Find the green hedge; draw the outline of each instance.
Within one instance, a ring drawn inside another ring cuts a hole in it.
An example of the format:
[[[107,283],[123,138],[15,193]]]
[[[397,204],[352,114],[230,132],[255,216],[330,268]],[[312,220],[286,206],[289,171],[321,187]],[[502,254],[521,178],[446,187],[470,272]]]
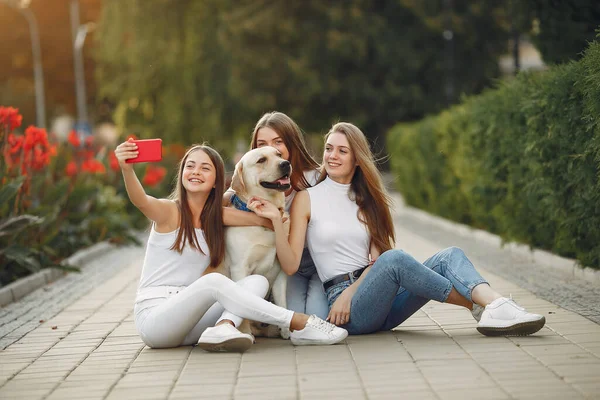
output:
[[[393,173],[397,176],[397,185],[408,204],[448,218],[496,233],[508,241],[518,241],[568,257],[576,258],[583,265],[600,268],[600,43],[594,42],[588,48],[580,61],[557,66],[543,72],[520,74],[516,79],[501,83],[497,88],[472,97],[440,114],[415,123],[396,125],[388,134],[388,145]]]

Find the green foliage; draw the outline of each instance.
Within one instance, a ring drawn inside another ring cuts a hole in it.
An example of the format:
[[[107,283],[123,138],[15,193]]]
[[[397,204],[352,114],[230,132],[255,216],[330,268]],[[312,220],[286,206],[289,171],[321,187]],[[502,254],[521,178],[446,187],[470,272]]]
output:
[[[428,2],[428,9],[419,2],[402,0],[331,2],[312,0],[293,2],[254,0],[215,0],[172,2],[158,0],[130,1],[126,8],[117,0],[105,1],[98,39],[98,79],[101,97],[116,104],[115,117],[120,127],[144,137],[157,136],[169,141],[191,143],[206,140],[220,149],[231,148],[231,138],[242,135],[246,141],[249,132],[261,113],[275,109],[289,113],[307,132],[322,132],[339,119],[350,120],[362,127],[374,142],[397,120],[413,120],[446,107],[444,89],[449,61],[444,58],[445,41],[442,34],[447,27],[442,18],[442,1]],[[505,51],[508,28],[504,1],[479,0],[459,3],[449,13],[451,27],[455,32],[452,74],[457,98],[462,93],[474,93],[482,90],[498,74],[497,57]]]
[[[533,42],[540,51],[546,63],[559,63],[579,59],[587,46],[596,36],[595,30],[600,26],[600,3],[596,0],[528,0],[519,2],[518,7],[520,12],[530,15],[535,22],[532,31]]]
[[[393,170],[397,177],[398,187],[410,204],[454,220],[492,231],[510,241],[515,240],[577,259],[584,265],[600,268],[600,55],[600,43],[592,43],[581,61],[555,67],[543,73],[522,73],[515,79],[481,95],[467,98],[462,104],[417,123],[396,125],[390,132],[389,141]]]
[[[103,166],[101,172],[92,173],[83,169],[83,164],[92,160],[101,161],[101,157],[92,146],[74,148],[71,144],[66,143],[56,146],[57,156],[52,156],[49,164],[38,170],[28,169],[21,176],[21,170],[13,168],[8,164],[0,169],[0,180],[6,183],[0,188],[0,287],[14,280],[48,267],[77,271],[79,266],[67,265],[63,260],[78,250],[104,240],[119,244],[140,243],[131,230],[142,226],[139,210],[134,210],[127,198],[120,173]],[[3,154],[27,154],[24,148],[8,143],[1,149]],[[68,163],[80,164],[76,173],[68,175],[65,171]]]
[[[0,222],[0,286],[18,278],[48,267],[77,270],[76,266],[65,265],[62,260],[80,249],[101,241],[107,240],[116,243],[140,243],[132,233],[133,223],[126,208],[126,199],[116,194],[116,189],[103,183],[104,177],[82,174],[73,180],[64,177],[52,183],[53,187],[49,190],[36,192],[41,194],[27,210],[27,214],[4,214]],[[5,196],[6,189],[15,189],[10,185],[5,185],[0,192],[0,197]],[[43,183],[33,179],[34,190],[38,190],[38,186]]]

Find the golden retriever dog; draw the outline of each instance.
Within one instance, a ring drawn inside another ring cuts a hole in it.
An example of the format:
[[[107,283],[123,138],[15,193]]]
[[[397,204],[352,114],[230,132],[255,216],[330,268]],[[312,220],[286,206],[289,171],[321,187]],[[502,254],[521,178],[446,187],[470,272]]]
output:
[[[223,264],[216,270],[236,281],[253,274],[257,274],[265,276],[269,282],[271,290],[270,300],[277,305],[286,307],[286,289],[287,277],[281,269],[276,257],[275,236],[274,231],[258,226],[245,226],[243,227],[228,227],[225,232],[226,248],[226,254]],[[270,201],[284,212],[285,198],[284,192],[290,188],[291,165],[289,161],[282,159],[277,149],[270,147],[262,147],[247,152],[236,165],[231,186],[235,193],[232,197],[230,206],[250,212],[247,208],[247,203],[252,197],[257,196]],[[271,325],[254,322],[249,324],[245,321],[239,329],[244,332],[251,332],[256,336],[278,337],[289,338],[289,331]]]

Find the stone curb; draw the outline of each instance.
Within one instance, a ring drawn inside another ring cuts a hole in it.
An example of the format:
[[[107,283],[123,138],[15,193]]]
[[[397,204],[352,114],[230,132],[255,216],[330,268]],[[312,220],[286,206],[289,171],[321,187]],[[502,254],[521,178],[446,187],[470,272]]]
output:
[[[417,218],[422,221],[436,225],[446,230],[450,230],[463,237],[500,248],[507,249],[514,254],[530,258],[535,264],[546,266],[562,272],[568,276],[585,280],[595,285],[600,286],[600,271],[587,267],[582,267],[576,260],[562,257],[554,254],[545,250],[533,249],[526,245],[512,242],[508,243],[504,242],[502,238],[494,234],[462,224],[451,221],[428,213],[422,210],[415,208],[406,205],[401,195],[397,193],[390,194],[396,205],[396,211],[399,213],[406,213]]]
[[[0,289],[0,307],[3,307],[22,298],[41,287],[54,281],[64,276],[66,271],[54,268],[47,268],[29,276],[20,279]],[[89,247],[78,251],[63,261],[63,264],[80,267],[90,260],[101,254],[110,250],[115,247],[107,242],[100,242]]]

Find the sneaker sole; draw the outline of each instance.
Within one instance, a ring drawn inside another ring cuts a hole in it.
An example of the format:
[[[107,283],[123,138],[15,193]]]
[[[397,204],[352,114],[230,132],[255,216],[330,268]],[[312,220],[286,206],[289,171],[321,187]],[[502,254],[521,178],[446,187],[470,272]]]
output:
[[[342,343],[343,340],[326,342],[317,342],[309,340],[295,340],[297,341],[292,341],[293,346],[312,346],[329,345],[333,345],[337,344]]]
[[[540,319],[535,321],[531,321],[517,324],[507,327],[477,327],[477,330],[482,334],[486,336],[525,336],[530,335],[539,331],[545,324],[545,316]]]
[[[348,335],[346,335],[342,338],[337,339],[333,339],[329,341],[324,341],[318,342],[314,340],[304,339],[291,339],[292,344],[296,346],[304,346],[313,345],[317,346],[322,345],[333,345],[341,343],[346,339]]]
[[[199,342],[197,346],[206,351],[213,352],[238,352],[242,353],[249,349],[254,342],[246,338],[234,338],[221,342],[217,343],[213,343]]]

